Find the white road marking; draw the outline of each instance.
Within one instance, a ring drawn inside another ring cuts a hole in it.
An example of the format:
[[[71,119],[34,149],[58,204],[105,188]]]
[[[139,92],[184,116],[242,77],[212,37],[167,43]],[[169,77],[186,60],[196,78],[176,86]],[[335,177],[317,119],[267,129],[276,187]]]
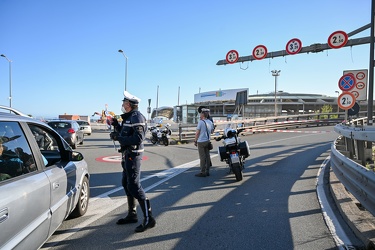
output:
[[[350,246],[352,244],[348,237],[339,223],[337,218],[331,207],[324,190],[324,173],[326,166],[330,160],[330,157],[327,157],[322,164],[317,175],[317,184],[316,186],[318,199],[322,210],[323,216],[334,240],[336,245],[339,249],[349,249],[344,246]]]

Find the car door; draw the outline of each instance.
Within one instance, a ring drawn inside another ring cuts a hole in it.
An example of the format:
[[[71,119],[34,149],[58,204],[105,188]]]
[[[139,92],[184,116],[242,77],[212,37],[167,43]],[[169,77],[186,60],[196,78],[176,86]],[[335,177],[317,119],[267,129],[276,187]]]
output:
[[[51,202],[50,206],[51,214],[51,225],[49,235],[53,233],[67,217],[75,206],[74,201],[74,195],[76,195],[78,183],[76,179],[76,167],[74,163],[69,161],[66,156],[66,150],[70,150],[70,148],[61,138],[58,133],[45,127],[39,127],[34,124],[29,124],[31,131],[38,129],[42,130],[42,134],[46,135],[52,142],[48,148],[41,148],[41,152],[48,162],[45,166],[45,170],[44,171],[50,182],[51,196],[50,200]]]
[[[43,164],[41,156],[36,153],[33,149],[32,142],[31,144],[18,122],[10,122],[0,121],[0,139],[2,142],[3,151],[0,157],[0,228],[0,249],[37,249],[47,239],[50,227],[50,201],[51,197],[50,186],[50,182],[47,176],[43,171]]]

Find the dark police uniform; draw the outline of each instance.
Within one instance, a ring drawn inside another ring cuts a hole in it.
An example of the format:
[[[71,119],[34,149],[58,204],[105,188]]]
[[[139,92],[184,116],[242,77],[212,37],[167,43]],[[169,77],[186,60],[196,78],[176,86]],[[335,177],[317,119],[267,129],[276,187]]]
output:
[[[117,138],[121,146],[122,160],[121,164],[123,169],[123,175],[122,184],[125,190],[127,196],[132,196],[138,200],[145,200],[146,196],[144,191],[140,183],[140,172],[141,162],[144,150],[143,140],[145,139],[145,135],[147,127],[145,117],[138,111],[133,110],[128,113],[121,115],[123,120],[121,126],[116,129],[120,129],[119,134]]]
[[[128,213],[127,217],[118,220],[116,224],[122,224],[135,223],[138,221],[136,211],[135,199],[137,199],[141,207],[144,217],[143,223],[136,228],[136,232],[142,232],[149,228],[154,227],[156,222],[152,216],[150,203],[140,183],[141,167],[141,162],[144,150],[143,142],[145,138],[145,134],[147,129],[146,119],[139,111],[134,109],[129,112],[121,115],[123,120],[121,124],[113,124],[116,132],[112,132],[110,136],[112,140],[117,140],[121,146],[122,159],[121,164],[123,169],[122,178],[122,185],[127,196],[128,204]],[[123,101],[129,101],[138,104],[138,99],[133,100],[127,92],[123,92],[125,97]]]

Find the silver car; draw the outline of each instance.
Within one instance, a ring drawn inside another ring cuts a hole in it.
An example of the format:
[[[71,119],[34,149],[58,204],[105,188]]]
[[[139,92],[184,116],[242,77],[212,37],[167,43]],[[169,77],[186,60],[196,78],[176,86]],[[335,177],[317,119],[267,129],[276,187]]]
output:
[[[77,149],[77,144],[82,145],[84,141],[84,133],[79,124],[74,120],[57,120],[53,121],[49,121],[48,124],[51,127],[61,135],[65,140],[73,149]]]
[[[75,217],[84,215],[88,209],[89,199],[89,177],[88,166],[81,153],[73,151],[63,138],[45,123],[26,117],[0,111],[0,245],[0,249],[38,249],[55,231],[68,216]]]
[[[92,129],[90,123],[87,121],[80,120],[76,120],[76,121],[80,126],[81,130],[83,131],[85,135],[91,135],[92,131]]]

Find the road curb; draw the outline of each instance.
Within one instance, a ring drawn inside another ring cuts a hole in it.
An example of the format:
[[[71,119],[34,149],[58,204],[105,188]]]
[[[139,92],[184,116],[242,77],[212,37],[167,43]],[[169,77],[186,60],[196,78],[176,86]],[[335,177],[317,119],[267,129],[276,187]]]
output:
[[[361,207],[359,202],[355,198],[352,194],[347,191],[344,186],[338,179],[334,172],[330,169],[329,177],[330,181],[330,191],[335,202],[343,218],[357,237],[362,241],[366,249],[375,249],[375,217],[370,213]]]

